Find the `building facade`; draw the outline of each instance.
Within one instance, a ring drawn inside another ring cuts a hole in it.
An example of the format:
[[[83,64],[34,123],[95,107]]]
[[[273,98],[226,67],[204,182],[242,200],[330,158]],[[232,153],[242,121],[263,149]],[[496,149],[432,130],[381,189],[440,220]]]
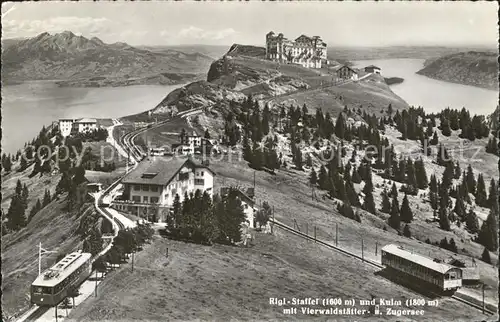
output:
[[[58,127],[59,125],[59,129],[63,137],[66,137],[70,135],[72,130],[73,124],[75,120],[73,119],[60,119],[59,122]]]
[[[365,72],[372,73],[380,74],[381,68],[378,67],[373,65],[369,65],[371,66],[367,66],[364,68]]]
[[[97,129],[97,123],[96,119],[93,119],[83,118],[78,120],[77,120],[73,123],[72,128],[72,133],[86,133],[91,132]]]
[[[328,65],[327,54],[327,44],[318,36],[309,37],[305,35],[301,35],[293,41],[289,40],[280,32],[277,36],[271,31],[266,36],[266,59],[272,60],[282,63],[291,63],[300,65],[307,68],[320,68],[324,65]]]
[[[133,203],[142,204],[151,204],[166,207],[171,207],[177,194],[178,194],[182,203],[185,193],[189,194],[199,190],[208,193],[212,198],[215,173],[207,166],[196,162],[189,158],[167,157],[158,156],[156,157],[150,157],[142,161],[135,169],[125,176],[122,182],[124,185],[123,200]]]
[[[344,80],[357,80],[358,78],[358,73],[353,69],[347,66],[343,65],[336,68],[335,67],[335,72],[337,76],[337,78]]]
[[[83,119],[59,119],[59,129],[63,137],[65,137],[79,133],[84,133],[91,132],[97,129],[97,120],[95,119],[81,118]]]

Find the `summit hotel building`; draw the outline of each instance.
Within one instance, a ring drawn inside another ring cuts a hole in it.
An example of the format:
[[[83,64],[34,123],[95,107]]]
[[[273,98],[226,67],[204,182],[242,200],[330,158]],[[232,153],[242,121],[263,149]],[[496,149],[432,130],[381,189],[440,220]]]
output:
[[[309,37],[305,35],[301,35],[293,41],[288,39],[281,33],[277,35],[271,31],[266,36],[266,59],[277,61],[281,63],[292,63],[300,65],[307,68],[322,68],[323,66],[328,64],[327,55],[327,44],[318,36]]]

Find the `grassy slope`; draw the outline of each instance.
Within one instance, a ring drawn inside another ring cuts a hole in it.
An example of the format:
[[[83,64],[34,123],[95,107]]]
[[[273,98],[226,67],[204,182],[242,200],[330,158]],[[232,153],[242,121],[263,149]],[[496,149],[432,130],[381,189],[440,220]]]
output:
[[[274,100],[277,103],[289,101],[294,101],[295,105],[301,106],[305,103],[310,111],[320,108],[325,112],[329,111],[332,116],[337,116],[346,105],[349,108],[364,108],[370,113],[380,114],[381,109],[386,109],[389,104],[392,104],[394,110],[407,108],[408,104],[392,92],[379,76],[371,76],[357,83],[350,83],[345,85],[314,89],[315,90],[300,92],[284,96]]]
[[[53,201],[38,213],[37,213],[27,227],[18,232],[2,237],[2,309],[10,316],[26,308],[29,304],[29,287],[38,275],[38,244],[42,241],[42,248],[47,249],[57,253],[45,255],[42,262],[42,270],[46,269],[55,263],[58,254],[65,254],[77,249],[80,244],[80,240],[74,233],[79,224],[80,215],[71,217],[64,209],[66,203],[63,196]]]
[[[7,212],[12,197],[15,193],[15,189],[18,179],[28,187],[29,194],[28,201],[28,206],[27,215],[33,205],[36,203],[38,197],[42,203],[44,194],[46,189],[50,190],[51,195],[55,192],[55,188],[60,180],[61,175],[57,174],[53,175],[49,174],[45,174],[42,176],[38,174],[30,179],[29,176],[33,169],[33,165],[30,166],[22,172],[17,172],[18,166],[17,163],[9,174],[5,174],[2,169],[2,180],[1,187],[2,199],[1,206],[5,213]]]
[[[77,321],[89,321],[125,319],[168,320],[214,319],[228,321],[232,319],[245,320],[257,319],[262,320],[283,319],[290,320],[309,318],[313,316],[282,314],[282,307],[269,305],[269,297],[298,297],[360,299],[370,299],[372,293],[379,297],[400,299],[418,297],[415,293],[375,275],[375,269],[364,265],[358,261],[338,254],[278,230],[276,236],[257,234],[251,248],[241,248],[217,245],[209,247],[164,240],[159,237],[135,257],[134,273],[128,263],[112,273],[101,285],[97,298],[91,297],[71,313],[70,319]],[[450,319],[470,320],[481,315],[448,299],[443,299],[438,308],[425,308],[425,319],[431,321]],[[381,316],[379,320],[395,320],[391,317]],[[369,316],[362,316],[362,320],[374,320]],[[162,256],[169,249],[169,259]]]

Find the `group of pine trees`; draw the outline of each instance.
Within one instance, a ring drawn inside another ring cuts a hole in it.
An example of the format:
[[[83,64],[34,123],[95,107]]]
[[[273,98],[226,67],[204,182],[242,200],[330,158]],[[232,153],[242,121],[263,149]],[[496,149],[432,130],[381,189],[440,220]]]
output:
[[[26,226],[28,222],[26,211],[28,206],[28,202],[29,192],[26,184],[22,185],[19,179],[16,184],[15,193],[11,200],[11,202],[6,215],[8,220],[6,224],[6,228],[10,231],[17,231]]]
[[[244,136],[243,141],[243,156],[244,160],[248,161],[250,166],[254,169],[259,170],[266,168],[272,172],[276,169],[280,169],[280,159],[277,154],[276,150],[277,140],[277,136],[271,137],[267,137],[264,143],[260,142],[258,143],[254,141],[251,146],[249,140],[247,136]]]
[[[106,253],[102,259],[102,262],[108,262],[112,264],[122,264],[126,259],[128,254],[133,253],[142,249],[143,245],[150,242],[154,234],[154,229],[148,224],[137,223],[135,227],[122,230],[119,231],[117,236],[113,241],[113,245],[110,250]],[[89,249],[93,253],[99,248]],[[84,246],[85,247],[89,247],[92,245]]]
[[[497,138],[494,136],[489,138],[486,148],[486,152],[489,153],[499,156],[499,151]]]
[[[198,190],[194,193],[189,194],[185,193],[182,203],[180,201],[180,196],[176,195],[173,204],[171,213],[167,216],[167,229],[162,233],[171,238],[190,241],[203,244],[210,244],[214,243],[231,244],[241,241],[241,225],[245,220],[245,216],[241,202],[238,193],[236,189],[230,188],[228,193],[222,196],[217,195],[212,199],[208,193]]]
[[[382,199],[380,207],[380,211],[389,214],[388,224],[393,228],[399,231],[402,221],[408,224],[412,222],[413,218],[413,213],[410,206],[407,194],[405,192],[402,203],[400,208],[399,206],[398,195],[398,190],[394,182],[389,193],[385,187],[381,194]],[[411,234],[409,230],[409,226],[405,226],[404,235],[411,238]]]

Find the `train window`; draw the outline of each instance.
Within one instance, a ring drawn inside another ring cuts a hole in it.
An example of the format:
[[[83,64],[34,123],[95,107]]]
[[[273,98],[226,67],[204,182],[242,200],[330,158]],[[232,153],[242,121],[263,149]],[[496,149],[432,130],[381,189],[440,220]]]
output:
[[[43,293],[43,287],[35,286],[33,288],[33,293]]]

